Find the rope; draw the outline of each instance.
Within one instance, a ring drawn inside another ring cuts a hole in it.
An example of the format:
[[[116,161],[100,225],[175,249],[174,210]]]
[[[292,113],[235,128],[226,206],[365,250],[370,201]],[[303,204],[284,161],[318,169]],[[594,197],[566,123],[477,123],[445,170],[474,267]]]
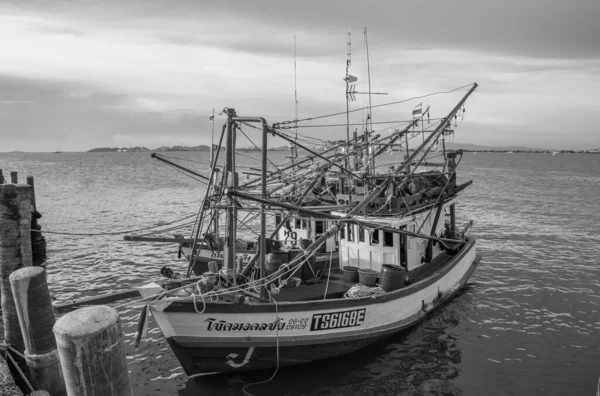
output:
[[[199,282],[197,283],[196,284],[196,288],[202,300],[203,306],[203,308],[201,312],[198,311],[196,303],[195,294],[196,293],[192,293],[194,309],[195,309],[196,313],[200,314],[204,313],[204,312],[206,308],[206,303],[203,295],[199,285],[200,282]]]
[[[5,353],[5,357],[8,357],[9,360],[13,365],[16,370],[22,378],[30,390],[31,392],[35,392],[35,390],[21,369],[12,356],[7,350]],[[7,345],[6,344],[7,349],[9,349],[16,352],[14,349]],[[17,352],[18,355],[23,356],[23,358],[25,358],[24,356]]]
[[[31,232],[41,232],[49,234],[67,235],[76,236],[103,236],[118,235],[134,233],[158,228],[176,223],[185,220],[198,216],[195,214],[170,222],[164,224],[137,229],[124,231],[113,232],[91,233],[71,233],[67,232],[42,230],[31,229]]]
[[[349,289],[344,296],[346,298],[361,298],[386,293],[382,288],[378,286],[374,287],[370,287],[359,283],[360,284],[356,284]]]
[[[365,109],[382,107],[391,105],[404,103],[413,100],[420,99],[436,95],[442,94],[446,94],[451,93],[471,86],[474,84],[468,84],[449,91],[440,91],[428,94],[421,96],[417,96],[402,100],[398,101],[381,104],[363,108],[359,108],[354,110],[350,110],[349,113],[360,111]],[[276,126],[289,124],[295,122],[300,122],[313,120],[325,118],[340,115],[344,115],[349,112],[343,111],[344,112],[333,113],[320,116],[296,120],[281,122],[274,125],[278,125]]]
[[[327,296],[328,287],[330,282],[330,278],[332,263],[332,259],[333,251],[330,252],[329,268],[328,275],[324,297],[323,299],[325,300]]]
[[[298,126],[301,128],[313,128],[334,127],[358,126],[364,126],[364,123],[352,123],[348,124],[344,123],[345,124],[324,124],[308,125]],[[398,125],[407,124],[413,121],[411,120],[396,120],[392,121],[387,121],[373,122],[372,125],[383,124],[396,124]],[[293,128],[290,126],[280,126],[279,129],[288,129]]]
[[[257,150],[261,150],[260,149],[245,133],[241,128],[241,127],[237,126],[239,127],[237,128],[248,140]],[[273,167],[278,170],[277,165],[272,162],[268,157],[267,160]],[[238,152],[236,152],[236,154],[241,154]],[[246,125],[249,125],[245,123],[243,123]]]
[[[273,380],[278,372],[280,364],[279,343],[279,326],[276,326],[276,367],[274,372],[270,378],[264,381],[247,384],[242,387],[243,393],[249,396],[255,396],[246,390],[249,386],[264,384],[268,383]],[[278,306],[276,300],[272,298],[275,305],[276,313],[276,318],[278,324],[279,322]]]
[[[281,279],[285,275],[290,273],[290,277],[294,272],[310,258],[310,256],[304,258],[304,260],[289,268],[278,276],[274,276],[278,271],[264,278],[265,283],[260,283],[264,279],[260,279],[244,284],[235,286],[225,289],[213,290],[205,294],[209,298],[232,294],[248,289],[264,286],[267,286]],[[117,309],[127,306],[138,305],[160,305],[177,301],[182,301],[186,299],[186,297],[168,297],[168,293],[173,293],[177,291],[189,288],[193,288],[196,284],[201,283],[202,277],[197,282],[188,284],[180,287],[158,293],[151,296],[145,297],[137,300],[125,302],[114,307]],[[316,251],[320,246],[320,245],[313,249]]]
[[[207,161],[199,161],[195,160],[176,157],[165,155],[161,153],[160,156],[164,158],[175,159],[177,160],[190,162],[194,163],[211,165],[211,163]]]

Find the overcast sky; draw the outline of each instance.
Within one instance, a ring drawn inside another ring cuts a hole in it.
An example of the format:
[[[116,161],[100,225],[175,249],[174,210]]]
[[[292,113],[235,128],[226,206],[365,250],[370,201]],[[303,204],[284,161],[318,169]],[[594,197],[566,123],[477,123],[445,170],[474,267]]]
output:
[[[373,105],[452,89],[476,82],[480,86],[467,102],[464,122],[459,123],[455,141],[494,146],[519,145],[538,148],[586,149],[599,147],[600,101],[600,0],[505,0],[497,2],[475,0],[433,1],[289,1],[275,0],[232,1],[52,0],[0,1],[0,151],[83,151],[96,147],[193,145],[210,143],[211,125],[208,118],[212,108],[234,107],[239,115],[264,116],[271,122],[294,119],[294,35],[297,43],[297,87],[300,118],[345,110],[344,88],[347,30],[352,30],[352,62],[350,73],[358,78],[357,90],[366,90],[364,27],[368,29],[372,90],[390,94],[373,97]],[[419,102],[432,106],[432,117],[444,116],[467,89],[448,95],[439,95],[393,107],[373,109],[373,121],[409,120],[412,107]],[[345,128],[333,128],[327,132],[327,139],[344,138]],[[323,131],[308,129],[301,132],[323,137]],[[364,113],[356,112],[351,122],[361,122]],[[362,107],[362,96],[350,108]]]

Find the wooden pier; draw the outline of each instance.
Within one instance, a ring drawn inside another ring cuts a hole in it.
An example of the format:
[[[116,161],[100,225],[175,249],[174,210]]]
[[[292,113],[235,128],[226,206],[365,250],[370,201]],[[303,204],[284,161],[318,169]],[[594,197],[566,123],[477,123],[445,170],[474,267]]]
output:
[[[110,307],[99,305],[138,295],[137,290],[108,296],[101,296],[65,304],[57,309],[52,304],[44,267],[38,265],[45,260],[45,240],[43,248],[44,258],[36,261],[32,252],[32,233],[40,235],[36,220],[42,216],[36,211],[33,177],[27,177],[27,184],[18,184],[18,172],[10,172],[10,184],[4,177],[0,169],[0,293],[4,335],[4,339],[0,347],[0,395],[7,396],[37,395],[70,396],[102,396],[106,395],[129,396],[133,394],[128,372],[122,333],[118,312]],[[98,306],[74,309],[83,304]],[[56,320],[56,313],[65,315]]]

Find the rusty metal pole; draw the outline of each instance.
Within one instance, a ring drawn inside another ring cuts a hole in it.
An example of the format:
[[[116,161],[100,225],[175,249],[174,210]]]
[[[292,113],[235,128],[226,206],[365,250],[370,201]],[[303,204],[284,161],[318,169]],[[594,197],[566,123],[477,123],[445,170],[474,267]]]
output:
[[[237,218],[235,218],[234,207],[235,204],[230,197],[226,211],[226,230],[223,265],[227,276],[233,273],[233,267],[235,264],[235,252],[236,236],[235,230]],[[235,158],[234,135],[234,122],[231,118],[235,116],[235,109],[227,109],[227,115],[228,115],[226,131],[226,164],[225,169],[226,187],[230,188],[234,186]]]

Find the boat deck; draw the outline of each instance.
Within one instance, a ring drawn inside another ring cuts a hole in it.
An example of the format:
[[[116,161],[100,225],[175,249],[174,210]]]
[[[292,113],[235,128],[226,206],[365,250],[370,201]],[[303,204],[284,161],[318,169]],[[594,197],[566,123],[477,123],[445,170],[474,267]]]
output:
[[[282,288],[278,294],[273,296],[278,302],[307,301],[313,301],[317,300],[343,298],[344,294],[353,286],[358,282],[349,282],[343,280],[343,272],[339,269],[334,269],[330,275],[328,283],[326,277],[313,283],[305,284],[304,282],[301,287],[289,288]],[[446,263],[448,263],[450,256],[444,252],[430,262],[426,263],[408,273],[411,282],[416,282],[430,276]]]
[[[290,288],[282,288],[278,294],[273,296],[277,302],[306,301],[325,299],[329,299],[342,298],[345,293],[354,285],[357,283],[353,282],[347,282],[343,280],[343,275],[341,271],[330,274],[329,283],[328,283],[326,278],[321,279],[320,281],[312,284],[304,284],[300,287]]]

